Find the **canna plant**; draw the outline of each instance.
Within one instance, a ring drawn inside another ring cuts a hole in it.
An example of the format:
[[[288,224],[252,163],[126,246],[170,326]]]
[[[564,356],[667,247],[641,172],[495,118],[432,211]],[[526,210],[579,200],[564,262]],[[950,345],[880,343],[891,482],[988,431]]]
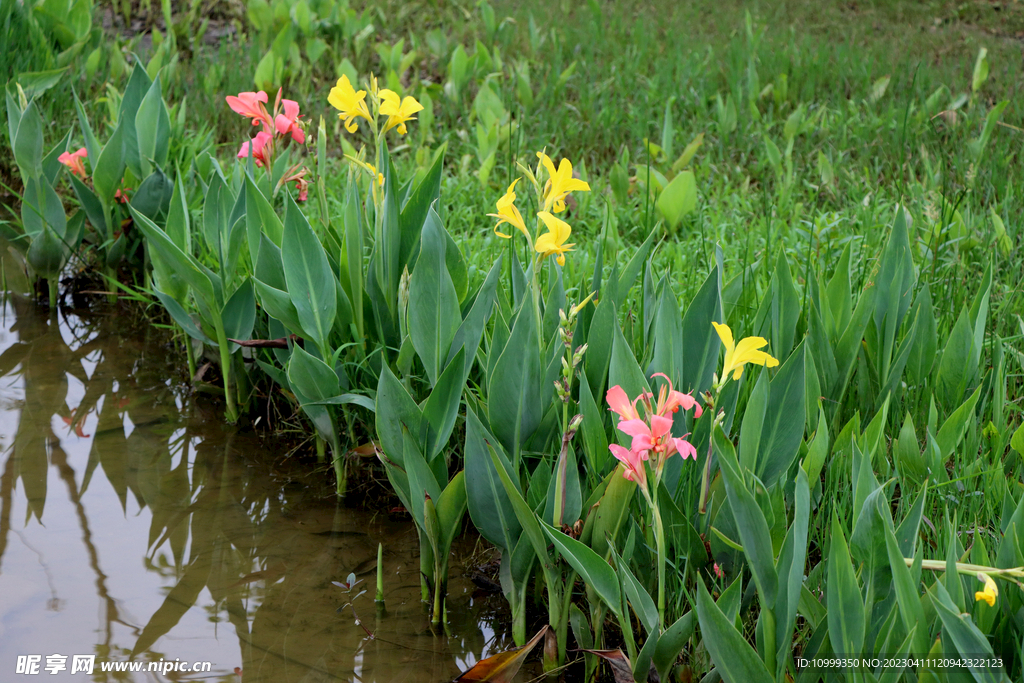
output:
[[[174,203],[173,219],[163,229],[140,211],[130,206],[131,215],[146,238],[150,252],[161,265],[156,267],[155,285],[172,291],[155,290],[157,296],[173,319],[188,336],[217,350],[223,385],[227,420],[234,423],[239,417],[239,402],[245,402],[245,391],[240,379],[246,377],[241,365],[238,341],[250,336],[256,317],[256,303],[252,279],[238,268],[244,238],[244,194],[237,197],[217,171],[211,179],[203,207],[202,229],[206,244],[213,256],[216,271],[206,266],[191,251],[190,227],[191,223],[182,188],[178,188]],[[190,316],[192,309],[199,315],[198,325]]]
[[[80,152],[70,154],[66,151],[70,138],[70,132],[49,154],[43,155],[43,136],[44,124],[36,103],[29,100],[19,83],[14,90],[8,85],[6,97],[9,139],[24,187],[21,210],[21,225],[17,227],[4,223],[4,235],[23,256],[34,273],[46,281],[50,308],[56,309],[59,278],[71,255],[76,252],[81,241],[85,215],[79,210],[69,222],[62,202],[54,187],[66,165],[75,172],[85,172]]]
[[[95,234],[91,239],[99,252],[108,277],[113,277],[114,271],[123,258],[134,256],[138,243],[135,235],[130,232],[128,219],[139,213],[159,226],[166,220],[174,184],[166,173],[172,129],[167,108],[163,100],[160,75],[152,80],[142,65],[137,61],[117,107],[114,127],[105,144],[101,146],[76,95],[75,104],[85,145],[78,153],[89,160],[92,168],[91,188],[84,178],[73,172],[71,176],[72,187]]]

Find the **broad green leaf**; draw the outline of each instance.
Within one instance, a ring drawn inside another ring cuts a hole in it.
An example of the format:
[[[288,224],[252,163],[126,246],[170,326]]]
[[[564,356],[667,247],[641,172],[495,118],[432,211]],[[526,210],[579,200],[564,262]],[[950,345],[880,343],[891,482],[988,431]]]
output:
[[[981,666],[983,660],[994,657],[992,647],[988,639],[973,622],[970,616],[962,613],[953,602],[946,590],[940,582],[936,582],[934,591],[927,589],[941,621],[945,632],[950,638],[958,654],[962,657],[973,659],[977,663],[966,667],[978,683],[994,683],[1005,680],[1005,672],[1000,668]]]
[[[492,266],[486,278],[477,293],[472,306],[453,337],[448,355],[445,361],[445,366],[451,363],[455,355],[461,350],[465,350],[464,361],[463,381],[468,377],[476,356],[485,327],[491,316],[498,281],[501,271],[502,258],[500,256]]]
[[[943,424],[935,437],[940,449],[941,456],[944,460],[950,457],[955,449],[963,439],[969,424],[975,417],[975,407],[981,395],[982,385],[979,385],[967,400],[955,410]]]
[[[741,471],[752,472],[757,471],[758,462],[757,458],[764,420],[769,398],[769,386],[768,373],[767,369],[762,369],[748,400],[742,419],[740,429],[739,456],[739,462],[742,467]]]
[[[430,395],[422,405],[422,414],[428,425],[427,435],[424,453],[431,461],[446,448],[457,417],[465,383],[463,371],[464,364],[460,351],[438,379]]]
[[[804,420],[792,417],[804,414],[805,392],[804,370],[805,356],[805,347],[802,343],[798,350],[792,354],[779,370],[769,385],[769,397],[758,449],[758,463],[757,472],[766,487],[770,487],[787,472],[798,454],[804,431]]]
[[[670,229],[675,230],[683,217],[695,210],[697,202],[697,190],[695,177],[693,171],[686,170],[679,173],[662,191],[657,202],[657,208],[665,219]]]
[[[802,466],[810,482],[818,482],[823,467],[829,451],[829,436],[826,417],[823,408],[819,408],[819,417],[817,429],[808,447],[808,451]]]
[[[854,571],[844,534],[837,518],[833,515],[832,523],[831,548],[828,559],[828,579],[826,593],[828,608],[828,629],[833,651],[838,654],[854,656],[861,652],[865,637],[866,616],[864,604]]]
[[[499,478],[487,446],[488,442],[495,445],[496,441],[487,431],[472,408],[467,408],[465,456],[466,486],[470,516],[481,535],[491,543],[503,549],[504,556],[513,550],[522,532],[522,527],[517,519],[511,502]],[[498,446],[494,446],[500,459],[505,457]],[[503,464],[510,467],[506,460]]]
[[[323,247],[299,208],[289,194],[285,199],[287,207],[282,243],[282,258],[288,291],[306,338],[314,341],[321,350],[328,349],[328,335],[333,325],[337,309],[337,294],[335,278]]]
[[[99,153],[98,158],[93,163],[93,186],[101,202],[106,206],[111,206],[116,192],[119,188],[125,170],[124,131],[126,126],[122,121],[115,129]]]
[[[774,607],[778,589],[778,579],[769,528],[762,511],[751,492],[747,489],[733,446],[719,427],[714,434],[714,445],[718,455],[729,503],[743,547],[760,594],[762,604],[770,610]]]
[[[427,220],[431,206],[439,197],[444,158],[447,144],[443,144],[435,153],[434,158],[427,172],[411,191],[408,197],[400,208],[399,222],[400,226],[400,237],[398,252],[398,263],[403,267],[413,261],[420,248],[421,232]]]
[[[541,527],[548,538],[562,557],[580,576],[588,587],[592,588],[613,613],[620,617],[621,596],[618,577],[610,565],[587,546],[542,522]]]
[[[341,393],[337,375],[334,370],[320,359],[313,356],[297,344],[293,349],[291,358],[288,365],[288,377],[290,385],[303,402],[321,401],[336,396]]]
[[[282,244],[284,228],[278,216],[251,178],[247,175],[245,179],[246,210],[246,229],[251,261],[253,264],[257,263],[261,241],[261,235],[265,235],[274,245],[280,248]]]
[[[503,349],[491,349],[490,354],[501,353],[490,376],[488,403],[488,417],[491,430],[508,452],[514,453],[537,428],[540,423],[544,406],[540,405],[541,388],[541,361],[538,346],[534,308],[530,305],[524,305],[518,313],[509,338]]]
[[[669,681],[670,672],[683,648],[694,632],[696,624],[694,612],[689,611],[678,619],[662,633],[658,641],[652,659],[662,681]]]
[[[170,238],[166,233],[147,218],[129,207],[136,224],[150,243],[149,248],[159,250],[162,258],[166,258],[168,263],[181,278],[195,291],[196,295],[203,298],[208,306],[215,305],[215,287],[208,274],[192,256],[183,252]]]
[[[389,459],[400,465],[404,447],[403,424],[419,443],[425,429],[422,411],[402,384],[394,375],[388,366],[383,365],[378,382],[376,401],[376,430],[382,448]]]
[[[20,121],[13,143],[14,156],[24,178],[41,176],[42,172],[43,148],[43,122],[35,103],[31,102],[21,114]]]
[[[462,519],[467,509],[467,493],[465,483],[465,470],[458,472],[451,480],[441,494],[436,507],[437,515],[441,533],[442,552],[446,554],[454,538],[461,530]]]
[[[900,550],[892,530],[885,529],[885,541],[888,558],[893,574],[893,583],[900,612],[904,627],[908,633],[916,626],[921,635],[915,639],[915,651],[925,651],[927,647],[927,636],[924,613],[917,588],[910,570],[904,562],[904,555]]]
[[[454,337],[462,322],[458,297],[445,264],[445,231],[436,212],[430,210],[423,225],[420,253],[409,284],[409,301],[408,314],[410,339],[425,368],[432,387],[436,384],[442,371]]]
[[[171,296],[159,290],[154,290],[154,293],[172,318],[187,335],[192,338],[215,347],[217,342],[215,342],[202,332],[200,328],[177,300]]]
[[[17,82],[22,88],[27,98],[30,102],[38,96],[50,89],[58,83],[69,68],[64,66],[63,68],[32,72],[24,72],[17,75]]]
[[[265,312],[273,319],[278,320],[290,333],[302,335],[303,331],[299,321],[298,314],[287,292],[276,288],[254,277],[253,280],[260,303]]]
[[[682,325],[682,369],[677,390],[692,393],[704,391],[710,388],[719,357],[720,339],[710,322],[723,320],[720,286],[720,272],[716,265],[691,301],[683,316]]]
[[[28,250],[26,260],[36,274],[45,279],[52,280],[59,277],[66,259],[66,247],[52,228],[47,224],[32,240]]]
[[[487,442],[486,446],[498,477],[505,491],[525,535],[533,546],[545,575],[545,580],[556,586],[560,579],[560,572],[555,566],[554,560],[548,551],[548,542],[545,538],[546,527],[525,500],[522,493],[512,479],[507,468],[507,462],[499,454],[494,445]],[[615,579],[616,589],[619,583]],[[605,567],[610,568],[605,562]]]
[[[246,340],[251,336],[256,318],[256,306],[253,285],[250,279],[246,278],[225,304],[222,312],[223,324],[226,336],[230,339]],[[232,353],[238,348],[237,344],[231,343],[228,348]]]
[[[637,483],[626,479],[623,475],[624,466],[618,465],[608,476],[610,480],[596,512],[592,535],[591,546],[594,551],[603,558],[607,555],[610,543],[614,544],[625,520],[629,517],[630,504],[636,496]]]
[[[774,680],[755,651],[719,608],[712,599],[702,581],[698,581],[696,608],[704,644],[723,680],[750,683],[770,683]]]
[[[142,103],[153,83],[141,62],[136,62],[122,96],[117,120],[119,129],[123,129],[124,149],[124,162],[136,177],[143,177],[149,174],[144,172],[141,161],[138,133],[136,127],[136,117]]]
[[[150,173],[153,165],[159,168],[166,164],[171,130],[167,110],[162,98],[161,82],[159,76],[153,82],[140,104],[134,119],[136,129],[139,154],[140,168],[144,176]]]
[[[592,394],[585,372],[579,374],[579,404],[583,419],[580,429],[584,445],[583,449],[589,464],[588,472],[595,477],[600,477],[604,472],[609,453],[606,432],[604,426],[604,414],[599,407],[595,398]]]

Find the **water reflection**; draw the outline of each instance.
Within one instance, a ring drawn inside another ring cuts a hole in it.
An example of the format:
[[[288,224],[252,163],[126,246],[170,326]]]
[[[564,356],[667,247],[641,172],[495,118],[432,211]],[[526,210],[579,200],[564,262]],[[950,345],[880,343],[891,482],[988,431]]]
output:
[[[501,599],[474,597],[472,584],[459,578],[452,581],[450,637],[433,635],[420,602],[415,530],[411,525],[334,505],[326,476],[311,480],[306,469],[273,453],[273,443],[222,426],[216,413],[204,415],[171,377],[178,377],[164,334],[114,314],[51,316],[16,297],[0,307],[0,680],[13,680],[18,655],[69,655],[96,654],[95,680],[202,680],[258,682],[375,681],[444,681],[483,657],[511,646],[497,622]],[[337,612],[347,598],[333,583],[352,573],[373,584],[378,543],[384,543],[386,614],[376,613],[371,589],[353,605],[372,640],[349,611]],[[99,670],[100,662],[129,661],[212,662],[211,673],[107,673]]]

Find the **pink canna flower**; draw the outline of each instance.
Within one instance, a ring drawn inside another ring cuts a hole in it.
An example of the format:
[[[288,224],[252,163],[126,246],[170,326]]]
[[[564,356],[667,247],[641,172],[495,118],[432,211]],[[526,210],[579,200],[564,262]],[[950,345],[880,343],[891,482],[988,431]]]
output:
[[[127,186],[122,189],[118,189],[115,193],[114,199],[119,202],[123,204],[127,204],[129,200],[127,193],[133,189]]]
[[[609,448],[614,457],[620,461],[626,467],[623,475],[625,479],[636,482],[641,487],[646,490],[647,477],[646,470],[643,460],[635,451],[620,446],[616,444],[611,444]]]
[[[640,397],[630,402],[624,390],[618,384],[607,391],[606,398],[611,410],[619,415],[621,420],[635,420],[640,418],[636,407],[636,403]]]
[[[252,155],[257,166],[262,167],[269,164],[269,160],[272,149],[272,142],[273,136],[269,133],[265,131],[260,131],[252,140],[243,143],[237,155],[238,159],[246,159],[250,154],[250,145],[252,145]]]
[[[230,108],[238,114],[252,119],[252,125],[263,125],[265,131],[269,132],[274,129],[273,122],[264,105],[268,102],[267,94],[263,91],[256,92],[243,92],[236,96],[226,96],[226,100]]]
[[[58,161],[66,166],[70,171],[83,180],[86,178],[86,172],[84,166],[84,159],[88,157],[86,148],[83,147],[72,153],[64,152],[58,157]]]
[[[685,410],[694,409],[694,417],[699,418],[702,413],[702,408],[696,401],[692,395],[679,392],[674,390],[671,380],[663,373],[656,373],[651,377],[663,377],[668,386],[663,385],[660,389],[656,412],[660,415],[665,415],[669,412],[674,413],[678,411],[681,406]]]
[[[278,113],[275,119],[275,127],[278,135],[285,136],[290,134],[296,143],[303,144],[305,140],[305,132],[298,121],[301,117],[299,110],[299,106],[297,102],[286,99],[282,99],[281,104],[283,108],[283,113]]]
[[[695,416],[700,417],[702,408],[691,395],[675,391],[669,378],[660,372],[651,377],[662,377],[665,381],[659,392],[657,402],[652,405],[653,393],[643,392],[631,402],[624,390],[617,385],[609,389],[606,396],[610,409],[619,415],[618,429],[633,438],[629,450],[615,444],[608,446],[615,457],[626,465],[625,477],[633,481],[646,482],[646,472],[643,461],[652,460],[658,479],[665,461],[676,452],[684,459],[691,457],[696,461],[697,455],[695,447],[684,438],[672,437],[673,415],[681,408],[685,410],[694,409]],[[646,417],[641,418],[636,403],[641,400],[645,408]]]

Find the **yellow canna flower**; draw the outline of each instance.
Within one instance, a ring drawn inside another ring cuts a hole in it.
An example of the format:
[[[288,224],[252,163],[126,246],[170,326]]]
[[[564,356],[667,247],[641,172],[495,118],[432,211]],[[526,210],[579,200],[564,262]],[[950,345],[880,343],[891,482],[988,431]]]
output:
[[[384,133],[393,128],[397,127],[399,134],[404,135],[407,131],[405,122],[415,118],[414,114],[423,110],[423,106],[412,96],[407,96],[402,100],[397,93],[388,89],[381,89],[379,93],[381,100],[379,114],[389,116],[383,131]]]
[[[721,376],[723,381],[732,371],[734,380],[739,380],[742,374],[744,365],[750,363],[770,367],[778,366],[779,361],[767,353],[758,349],[767,345],[767,341],[760,337],[747,337],[735,345],[731,329],[726,325],[713,322],[713,325],[726,349],[723,371]]]
[[[366,93],[363,89],[356,92],[347,76],[343,75],[338,79],[336,86],[331,89],[328,100],[331,105],[340,111],[339,118],[343,119],[346,130],[350,133],[355,133],[358,129],[357,118],[361,117],[371,122],[370,114],[365,101]]]
[[[571,233],[570,225],[546,211],[540,211],[537,215],[544,223],[549,230],[537,238],[534,249],[545,257],[556,253],[558,265],[564,265],[565,261],[564,253],[571,250],[574,244],[565,244]]]
[[[984,572],[978,572],[977,578],[985,583],[984,591],[977,591],[975,594],[976,601],[984,601],[991,607],[995,606],[995,602],[998,595],[998,589],[996,583],[989,575]]]
[[[549,211],[553,208],[556,214],[565,210],[564,198],[572,191],[590,191],[589,184],[579,179],[573,177],[572,163],[566,158],[561,159],[557,171],[552,161],[544,152],[538,152],[537,155],[549,176],[544,188],[544,210]]]
[[[519,211],[515,206],[516,195],[514,189],[520,179],[518,178],[511,183],[506,192],[496,203],[498,214],[486,214],[499,220],[494,229],[497,235],[503,238],[509,239],[511,235],[500,232],[497,228],[505,223],[517,228],[527,237],[528,241],[531,240],[531,236],[525,225],[524,221]]]

